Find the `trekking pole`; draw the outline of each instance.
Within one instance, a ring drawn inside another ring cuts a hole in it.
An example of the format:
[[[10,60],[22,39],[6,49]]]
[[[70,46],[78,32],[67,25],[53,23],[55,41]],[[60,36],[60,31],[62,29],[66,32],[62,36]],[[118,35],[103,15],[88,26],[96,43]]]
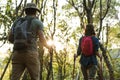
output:
[[[101,62],[103,62],[101,58],[100,63],[100,68],[101,80],[104,80],[103,75],[103,68],[102,70],[103,66],[103,63]]]
[[[9,59],[5,67],[0,79],[1,80],[3,79],[5,73],[10,62],[12,57],[12,54],[11,54]]]
[[[102,59],[100,59],[99,68],[99,80],[105,80],[103,79],[103,75],[102,64]]]
[[[73,80],[74,80],[74,76],[75,70],[75,64],[76,58],[74,54],[74,58],[73,69]]]

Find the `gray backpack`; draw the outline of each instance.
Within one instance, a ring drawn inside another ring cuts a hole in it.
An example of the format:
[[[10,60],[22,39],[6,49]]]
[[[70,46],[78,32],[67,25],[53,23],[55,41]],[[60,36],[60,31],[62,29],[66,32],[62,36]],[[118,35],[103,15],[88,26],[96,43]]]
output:
[[[29,46],[31,39],[32,35],[32,31],[30,29],[31,21],[34,19],[32,18],[29,20],[28,20],[24,18],[20,18],[17,23],[15,27],[13,29],[14,41],[14,45],[13,49],[16,50],[23,50],[27,49],[28,45]]]

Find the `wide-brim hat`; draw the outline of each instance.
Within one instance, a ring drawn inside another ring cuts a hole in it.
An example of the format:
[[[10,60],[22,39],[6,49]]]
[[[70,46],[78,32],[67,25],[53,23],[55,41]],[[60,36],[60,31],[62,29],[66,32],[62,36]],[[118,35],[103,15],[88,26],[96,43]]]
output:
[[[36,6],[36,4],[32,3],[27,3],[26,8],[25,6],[25,10],[31,8],[29,9],[34,9],[38,11],[39,13],[40,11]]]

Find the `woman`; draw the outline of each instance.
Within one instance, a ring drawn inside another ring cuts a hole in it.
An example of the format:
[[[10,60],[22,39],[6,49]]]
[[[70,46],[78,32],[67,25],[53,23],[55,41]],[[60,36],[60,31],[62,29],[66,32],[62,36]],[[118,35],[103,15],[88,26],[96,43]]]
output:
[[[75,59],[76,58],[80,55],[81,55],[80,61],[82,73],[84,78],[84,80],[94,80],[95,78],[96,73],[97,69],[98,61],[97,62],[97,57],[96,56],[98,56],[100,58],[102,58],[98,51],[99,47],[99,41],[95,36],[94,26],[91,24],[87,24],[89,25],[86,25],[85,33],[84,36],[81,37],[79,41],[79,45],[77,50],[77,54],[74,55]],[[82,41],[83,38],[88,36],[89,36],[90,36],[92,40],[93,46],[93,51],[92,55],[88,56],[87,57],[84,53],[83,55],[83,51],[81,50],[83,50],[81,45]]]

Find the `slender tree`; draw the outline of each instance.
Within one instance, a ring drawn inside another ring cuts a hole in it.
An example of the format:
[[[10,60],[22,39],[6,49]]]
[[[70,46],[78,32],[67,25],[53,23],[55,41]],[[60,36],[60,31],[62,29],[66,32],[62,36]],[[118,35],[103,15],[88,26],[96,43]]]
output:
[[[57,0],[53,0],[53,17],[54,15],[53,24],[53,30],[51,31],[50,38],[53,42],[54,39],[54,37],[56,30],[56,18],[57,4]],[[50,48],[52,49],[48,52],[50,53],[50,57],[49,68],[46,80],[50,80],[50,79],[54,80],[53,75],[53,47]]]

